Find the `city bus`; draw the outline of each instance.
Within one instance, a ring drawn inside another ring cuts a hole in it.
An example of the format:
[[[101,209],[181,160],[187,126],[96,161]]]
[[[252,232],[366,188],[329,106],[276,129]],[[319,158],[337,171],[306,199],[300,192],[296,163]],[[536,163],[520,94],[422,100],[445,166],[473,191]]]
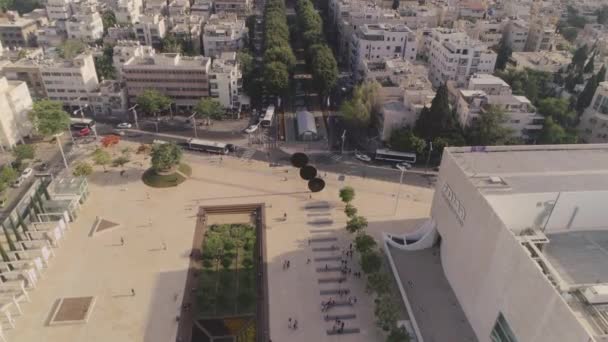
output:
[[[71,122],[70,125],[71,129],[76,130],[81,130],[85,128],[91,129],[95,126],[95,122],[93,119],[83,118],[70,118]]]
[[[416,161],[416,153],[400,152],[394,151],[387,149],[377,149],[375,155],[375,160],[382,161],[386,161],[399,163],[402,162],[406,162],[413,165]]]
[[[197,151],[202,151],[211,153],[226,154],[229,152],[228,144],[223,143],[192,138],[187,141],[186,148]]]
[[[264,127],[269,127],[272,125],[274,116],[275,109],[274,105],[269,105],[268,108],[267,108],[264,116],[260,122],[261,126]]]

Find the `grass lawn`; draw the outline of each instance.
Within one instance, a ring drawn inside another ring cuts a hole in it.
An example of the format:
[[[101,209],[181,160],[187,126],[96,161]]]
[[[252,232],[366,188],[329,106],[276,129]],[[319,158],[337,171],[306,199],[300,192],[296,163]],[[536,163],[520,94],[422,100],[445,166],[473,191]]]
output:
[[[147,185],[151,187],[160,188],[174,187],[184,182],[187,178],[176,172],[168,175],[160,175],[155,172],[151,167],[150,169],[146,170],[142,176],[142,181]],[[189,176],[192,174],[192,170],[190,166],[183,163],[179,165],[178,169],[183,175]]]

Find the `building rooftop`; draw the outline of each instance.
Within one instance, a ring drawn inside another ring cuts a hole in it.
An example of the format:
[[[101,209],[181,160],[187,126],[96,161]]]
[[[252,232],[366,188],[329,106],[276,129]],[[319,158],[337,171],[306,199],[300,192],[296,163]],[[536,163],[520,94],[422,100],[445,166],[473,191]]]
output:
[[[159,69],[170,67],[175,68],[182,68],[205,67],[209,65],[210,61],[210,57],[200,56],[185,56],[175,53],[161,53],[153,56],[137,57],[127,62],[124,66],[125,68],[136,67],[160,68]]]
[[[469,83],[469,87],[473,87],[475,85],[498,85],[506,87],[510,87],[508,83],[505,82],[505,81],[498,77],[490,74],[475,74],[470,78]]]

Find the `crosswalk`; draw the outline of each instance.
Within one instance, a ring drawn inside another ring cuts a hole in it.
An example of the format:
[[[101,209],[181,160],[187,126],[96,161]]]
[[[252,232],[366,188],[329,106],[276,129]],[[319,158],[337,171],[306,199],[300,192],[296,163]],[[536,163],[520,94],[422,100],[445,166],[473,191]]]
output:
[[[241,159],[246,160],[250,160],[254,155],[256,151],[255,149],[249,148],[245,150],[241,156]]]
[[[339,162],[343,157],[343,155],[336,153],[331,153],[330,155],[330,159],[331,159],[336,162]]]

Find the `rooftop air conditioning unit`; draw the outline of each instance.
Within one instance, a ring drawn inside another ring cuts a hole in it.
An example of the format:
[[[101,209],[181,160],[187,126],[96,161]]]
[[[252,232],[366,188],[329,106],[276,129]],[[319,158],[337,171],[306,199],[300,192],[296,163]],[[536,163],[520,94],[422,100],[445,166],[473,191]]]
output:
[[[586,300],[590,304],[604,304],[608,303],[608,285],[595,285],[587,288],[581,291],[582,294]]]

